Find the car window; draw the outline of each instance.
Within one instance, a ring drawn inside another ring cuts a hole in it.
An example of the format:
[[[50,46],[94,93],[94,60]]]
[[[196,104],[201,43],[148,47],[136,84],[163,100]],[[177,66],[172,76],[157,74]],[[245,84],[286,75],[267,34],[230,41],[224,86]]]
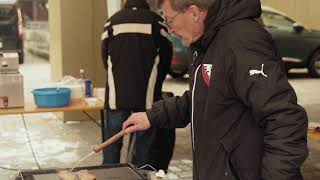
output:
[[[16,12],[15,8],[11,7],[0,7],[0,21],[7,21],[15,17],[16,16]]]
[[[17,19],[18,17],[16,9],[14,6],[0,6],[0,36],[3,37],[15,37],[18,32]]]
[[[264,27],[275,28],[280,30],[291,31],[292,31],[293,24],[296,23],[290,19],[289,18],[282,15],[270,12],[263,12],[261,17],[264,25],[266,26]]]

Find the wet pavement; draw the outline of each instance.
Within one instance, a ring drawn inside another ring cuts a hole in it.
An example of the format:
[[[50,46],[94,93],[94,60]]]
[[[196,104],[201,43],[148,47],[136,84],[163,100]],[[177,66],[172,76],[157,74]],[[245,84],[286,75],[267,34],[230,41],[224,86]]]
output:
[[[56,168],[67,168],[72,166],[75,162],[89,153],[101,140],[101,136],[100,127],[92,121],[74,121],[65,123],[53,113],[40,113],[38,114],[14,115],[0,116],[0,180],[6,180],[10,176],[17,174],[18,170],[33,169]],[[177,135],[174,156],[169,168],[168,179],[192,179],[192,161],[190,135],[190,126],[183,129],[177,129]],[[291,76],[290,82],[295,89],[299,98],[299,103],[305,107],[309,115],[310,121],[316,122],[320,122],[319,116],[320,112],[320,96],[318,95],[320,88],[320,79],[308,79],[303,73]],[[24,75],[25,81],[25,91],[31,91],[32,89],[45,83],[50,79],[50,66],[47,61],[28,54],[26,54],[27,60],[25,65],[21,66],[21,70]],[[310,154],[303,166],[303,173],[306,180],[320,180],[320,143],[310,140],[308,144],[310,149]],[[188,80],[185,78],[176,80],[168,77],[164,86],[164,90],[172,91],[177,95],[181,95],[188,86]],[[84,161],[80,166],[87,166],[100,165],[102,160],[102,155],[99,153]],[[122,153],[123,156],[121,161],[124,162],[125,149]],[[127,142],[128,137],[124,138]]]

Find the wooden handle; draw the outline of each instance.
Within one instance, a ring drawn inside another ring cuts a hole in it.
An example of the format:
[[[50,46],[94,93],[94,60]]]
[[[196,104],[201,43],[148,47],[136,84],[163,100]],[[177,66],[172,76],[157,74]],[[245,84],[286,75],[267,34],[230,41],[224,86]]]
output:
[[[94,148],[94,152],[97,153],[108,146],[116,141],[125,135],[127,134],[122,130],[123,131],[121,131],[110,138],[103,143],[98,146]]]

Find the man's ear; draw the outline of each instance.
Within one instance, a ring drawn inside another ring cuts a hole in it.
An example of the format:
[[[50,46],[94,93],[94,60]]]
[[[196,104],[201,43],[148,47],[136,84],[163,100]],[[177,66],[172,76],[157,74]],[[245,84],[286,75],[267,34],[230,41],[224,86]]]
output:
[[[198,22],[200,18],[201,13],[201,9],[195,5],[192,5],[188,7],[188,11],[192,14],[191,15],[195,22]]]

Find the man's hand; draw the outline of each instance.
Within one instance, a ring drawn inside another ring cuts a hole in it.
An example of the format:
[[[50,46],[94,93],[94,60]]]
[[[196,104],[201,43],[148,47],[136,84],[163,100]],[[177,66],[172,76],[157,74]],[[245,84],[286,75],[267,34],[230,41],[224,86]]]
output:
[[[122,128],[125,132],[126,134],[134,132],[149,129],[151,125],[149,121],[145,112],[141,112],[137,113],[133,113],[123,124],[123,128]]]

